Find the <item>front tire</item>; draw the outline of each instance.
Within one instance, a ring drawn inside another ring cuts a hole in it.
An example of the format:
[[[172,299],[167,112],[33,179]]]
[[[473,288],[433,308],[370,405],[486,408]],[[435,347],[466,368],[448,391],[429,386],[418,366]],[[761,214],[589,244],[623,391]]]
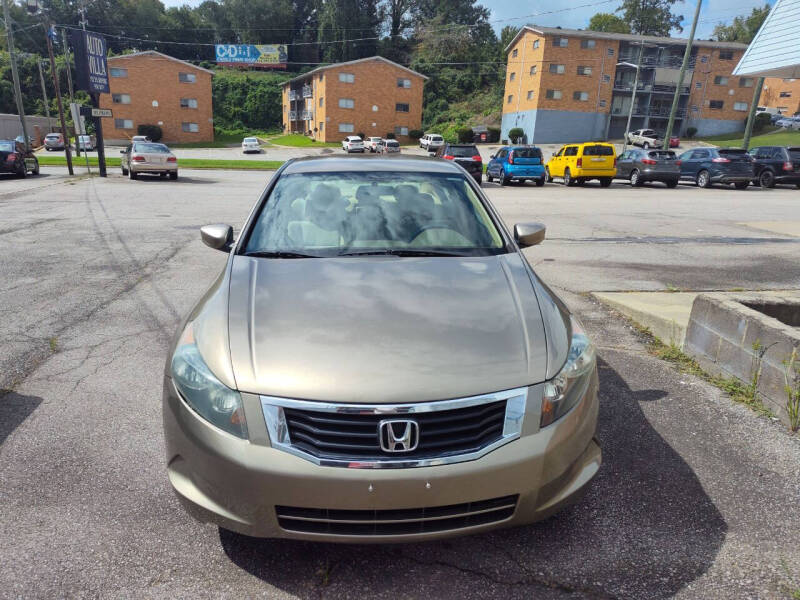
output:
[[[759,179],[759,185],[763,188],[773,188],[775,185],[775,177],[773,171],[765,170],[760,174]]]
[[[549,170],[549,168],[546,168],[545,171],[545,176],[544,178],[546,182],[553,182],[553,178]]]
[[[710,188],[712,184],[709,172],[706,170],[701,170],[697,175],[696,179],[696,183],[698,187],[703,188]]]
[[[18,177],[22,179],[26,178],[28,174],[27,172],[27,168],[23,162],[21,171],[17,173]]]
[[[564,173],[563,182],[564,186],[570,186],[570,187],[575,185],[575,181],[572,177],[569,168],[567,168]]]
[[[493,180],[493,179],[488,170],[487,170],[486,174],[486,178],[487,182],[492,182]]]
[[[631,186],[636,187],[641,187],[643,183],[640,173],[638,169],[634,169],[631,173],[630,178],[630,182]]]

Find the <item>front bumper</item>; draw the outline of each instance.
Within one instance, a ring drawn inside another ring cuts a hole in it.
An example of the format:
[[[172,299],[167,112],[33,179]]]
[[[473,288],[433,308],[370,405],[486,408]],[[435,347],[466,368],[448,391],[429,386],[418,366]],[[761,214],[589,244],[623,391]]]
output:
[[[400,542],[442,538],[495,528],[521,525],[543,519],[579,498],[601,465],[601,451],[594,437],[598,412],[596,371],[583,399],[562,420],[538,430],[542,386],[531,386],[522,436],[474,461],[427,467],[387,469],[367,469],[320,466],[270,446],[258,395],[242,394],[250,436],[249,442],[224,433],[200,418],[178,395],[170,378],[165,378],[163,412],[169,479],[182,505],[196,518],[249,536],[291,538],[340,542]],[[426,533],[379,534],[338,534],[289,530],[279,524],[275,506],[326,511],[367,511],[431,509],[518,495],[515,510],[502,520]]]

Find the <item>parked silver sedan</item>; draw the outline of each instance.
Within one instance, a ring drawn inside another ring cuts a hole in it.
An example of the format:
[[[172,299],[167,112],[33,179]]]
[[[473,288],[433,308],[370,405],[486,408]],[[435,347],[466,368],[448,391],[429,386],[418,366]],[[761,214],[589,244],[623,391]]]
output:
[[[129,146],[119,152],[122,154],[121,163],[122,176],[128,176],[132,180],[137,179],[138,175],[145,173],[155,174],[175,180],[178,178],[178,165],[177,158],[165,144],[150,142],[134,142]]]
[[[246,535],[344,542],[418,541],[534,522],[579,499],[601,466],[601,450],[594,436],[598,414],[598,380],[594,347],[579,322],[533,270],[520,249],[542,243],[546,229],[539,223],[518,224],[509,232],[473,178],[455,163],[403,155],[388,160],[342,157],[312,157],[287,162],[271,180],[237,239],[229,225],[209,225],[200,230],[205,244],[230,254],[223,271],[184,321],[169,353],[164,376],[163,407],[167,473],[178,498],[194,517]]]

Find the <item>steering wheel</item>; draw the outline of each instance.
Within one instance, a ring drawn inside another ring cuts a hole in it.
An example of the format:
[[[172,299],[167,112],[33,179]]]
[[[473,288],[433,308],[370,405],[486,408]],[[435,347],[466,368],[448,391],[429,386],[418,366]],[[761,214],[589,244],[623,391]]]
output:
[[[453,228],[453,224],[445,220],[441,220],[437,221],[433,221],[423,224],[408,238],[408,242],[410,243],[426,231],[430,229],[447,229],[461,235],[457,230]]]

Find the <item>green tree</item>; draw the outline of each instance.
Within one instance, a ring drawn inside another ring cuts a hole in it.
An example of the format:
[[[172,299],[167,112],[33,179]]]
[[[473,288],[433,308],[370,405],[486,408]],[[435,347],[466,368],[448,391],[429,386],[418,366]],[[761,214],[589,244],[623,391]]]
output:
[[[771,10],[770,4],[766,4],[760,8],[753,8],[749,16],[747,15],[735,17],[730,25],[719,24],[714,28],[713,37],[717,41],[736,42],[749,44],[753,39]]]
[[[587,29],[600,32],[619,33],[631,34],[631,29],[627,22],[618,16],[611,13],[596,13],[590,20]]]
[[[675,29],[680,32],[683,30],[681,24],[684,16],[674,14],[671,9],[677,0],[623,0],[622,4],[616,11],[622,13],[623,20],[630,26],[631,33],[642,35],[650,35],[668,37],[671,30]]]

